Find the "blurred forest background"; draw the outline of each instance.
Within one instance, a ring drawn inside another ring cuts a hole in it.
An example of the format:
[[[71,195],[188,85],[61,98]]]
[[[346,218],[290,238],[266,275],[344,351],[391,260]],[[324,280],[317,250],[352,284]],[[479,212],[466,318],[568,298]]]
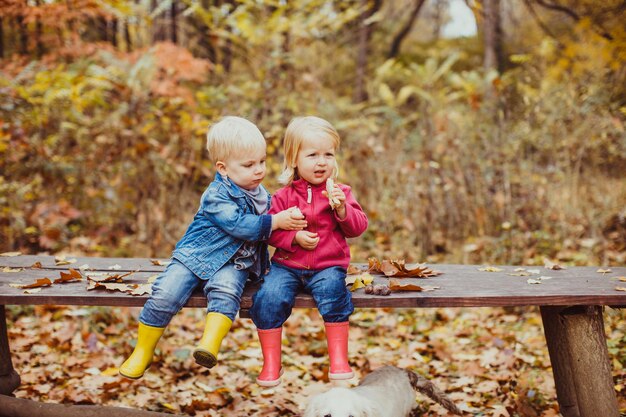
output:
[[[291,117],[313,113],[331,121],[342,134],[340,181],[351,185],[371,220],[367,234],[351,242],[353,261],[365,261],[369,256],[403,258],[408,262],[542,265],[546,258],[564,265],[625,265],[626,249],[626,1],[556,0],[263,0],[0,0],[0,251],[103,256],[168,257],[197,209],[199,197],[214,175],[205,153],[206,128],[224,114],[247,116],[260,127],[268,142],[269,170],[265,185],[274,192],[282,161],[281,139]],[[250,321],[238,321],[226,345],[227,368],[221,368],[200,385],[187,354],[201,333],[202,311],[181,314],[146,381],[131,384],[115,378],[115,368],[132,349],[128,330],[136,328],[135,316],[108,309],[15,308],[7,310],[14,326],[10,336],[25,386],[17,395],[83,403],[115,403],[199,415],[220,415],[215,409],[235,411],[233,415],[293,415],[301,406],[302,393],[326,377],[306,372],[325,363],[323,333],[309,331],[321,323],[312,312],[298,312],[288,331],[305,344],[287,346],[287,396],[262,394],[251,382],[259,367],[258,348]],[[358,370],[385,362],[418,367],[455,392],[453,397],[494,416],[557,416],[553,386],[537,311],[441,309],[392,313],[365,311],[355,314]],[[626,386],[626,335],[624,313],[612,312],[606,319],[618,393]],[[80,317],[61,333],[56,317]],[[469,24],[459,24],[454,15],[462,9]],[[161,390],[157,401],[149,390]],[[463,355],[454,348],[461,340]]]
[[[204,148],[207,126],[224,114],[243,115],[258,124],[268,141],[270,167],[266,183],[273,192],[282,160],[280,145],[285,126],[294,115],[313,114],[327,118],[338,127],[343,138],[340,180],[351,185],[372,221],[367,235],[352,244],[354,259],[363,261],[370,255],[448,262],[541,263],[543,256],[574,264],[624,264],[626,254],[626,26],[625,1],[541,0],[459,2],[475,17],[477,35],[458,38],[442,36],[450,17],[448,1],[400,0],[306,1],[146,0],[2,0],[0,12],[0,236],[0,250],[21,250],[27,253],[68,251],[109,256],[168,256],[197,209],[199,195],[213,176]]]

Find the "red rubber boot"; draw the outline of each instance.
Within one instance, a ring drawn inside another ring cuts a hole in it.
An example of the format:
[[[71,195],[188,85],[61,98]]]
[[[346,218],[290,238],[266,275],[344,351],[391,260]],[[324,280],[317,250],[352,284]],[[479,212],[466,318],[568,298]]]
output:
[[[326,335],[328,346],[328,350],[330,361],[330,366],[329,379],[334,380],[350,379],[355,375],[351,369],[348,362],[348,345],[349,321],[338,323],[331,323],[325,322]]]
[[[282,375],[281,356],[282,344],[281,346],[282,332],[282,327],[278,328],[265,330],[257,330],[261,346],[264,361],[262,370],[256,381],[258,385],[265,387],[272,387],[280,384],[280,376]]]

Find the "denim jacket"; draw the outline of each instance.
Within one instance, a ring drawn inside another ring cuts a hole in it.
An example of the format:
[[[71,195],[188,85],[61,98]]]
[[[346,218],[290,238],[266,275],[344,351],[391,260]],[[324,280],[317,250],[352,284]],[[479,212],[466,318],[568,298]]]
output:
[[[269,267],[269,255],[266,242],[270,235],[272,228],[271,214],[258,215],[252,203],[239,188],[216,172],[215,180],[207,187],[202,196],[199,209],[184,235],[175,247],[172,256],[181,262],[200,278],[205,280],[211,277],[214,273],[231,260],[245,241],[259,241],[264,243],[260,245],[258,255],[261,273],[259,278],[263,276]],[[268,198],[268,210],[271,198]]]

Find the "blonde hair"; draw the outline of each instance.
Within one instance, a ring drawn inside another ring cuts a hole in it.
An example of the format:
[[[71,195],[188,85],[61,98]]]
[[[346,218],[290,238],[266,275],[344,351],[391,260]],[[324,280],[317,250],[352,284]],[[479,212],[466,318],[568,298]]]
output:
[[[261,147],[266,148],[266,141],[262,134],[255,124],[243,118],[234,116],[226,116],[210,128],[207,134],[207,148],[210,160],[215,164],[218,161],[223,161],[234,155],[238,156],[243,152],[255,150]]]
[[[295,180],[299,178],[296,167],[297,159],[302,143],[306,140],[314,140],[325,136],[331,138],[336,151],[340,145],[340,137],[336,129],[327,121],[321,118],[313,116],[307,116],[305,117],[297,117],[291,120],[286,130],[283,142],[284,161],[283,166],[283,170],[278,179],[279,183],[285,185],[289,185]],[[337,178],[339,169],[336,159],[332,175],[333,179]]]

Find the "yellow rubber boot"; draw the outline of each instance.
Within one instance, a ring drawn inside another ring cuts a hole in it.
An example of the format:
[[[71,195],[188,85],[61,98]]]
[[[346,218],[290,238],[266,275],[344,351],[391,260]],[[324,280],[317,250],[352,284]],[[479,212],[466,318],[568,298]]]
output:
[[[215,366],[217,362],[217,356],[223,339],[230,329],[232,324],[232,320],[221,313],[209,312],[206,317],[205,330],[199,344],[193,353],[196,363],[207,368],[211,368]]]
[[[154,351],[157,344],[165,329],[166,328],[153,327],[139,322],[137,343],[133,352],[129,358],[125,361],[119,369],[119,374],[127,378],[134,379],[141,378],[146,370],[152,362]]]

